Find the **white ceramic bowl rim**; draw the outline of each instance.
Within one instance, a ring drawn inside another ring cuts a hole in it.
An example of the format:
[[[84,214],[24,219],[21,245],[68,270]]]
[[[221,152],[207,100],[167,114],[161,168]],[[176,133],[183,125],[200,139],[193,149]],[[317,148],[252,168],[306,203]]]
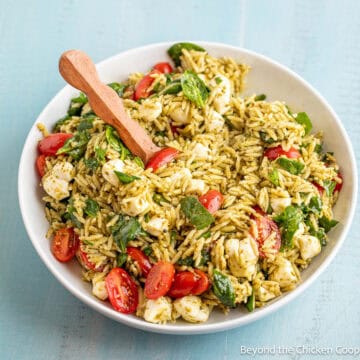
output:
[[[154,332],[170,334],[197,334],[208,333],[226,330],[250,323],[259,319],[277,310],[294,299],[308,287],[312,284],[315,279],[324,271],[331,262],[339,250],[349,230],[354,214],[357,201],[357,171],[354,153],[352,149],[350,140],[340,120],[334,111],[322,96],[308,83],[295,73],[284,66],[264,56],[245,49],[220,43],[212,42],[192,41],[206,48],[216,47],[241,52],[276,67],[290,76],[294,78],[306,88],[311,91],[317,99],[331,114],[336,121],[341,132],[347,143],[350,159],[350,163],[351,171],[354,177],[354,181],[352,189],[352,200],[348,214],[347,220],[341,233],[332,251],[322,263],[309,277],[306,281],[302,283],[295,289],[285,296],[270,304],[258,310],[243,317],[231,319],[225,317],[224,321],[216,323],[191,324],[181,325],[174,324],[166,325],[161,325],[149,323],[141,319],[118,313],[100,303],[90,294],[83,294],[74,284],[67,282],[61,272],[54,269],[45,251],[36,240],[36,234],[34,231],[24,208],[24,191],[22,185],[23,174],[21,172],[25,161],[25,148],[31,136],[29,134],[25,142],[24,149],[20,160],[18,178],[18,192],[19,202],[24,224],[28,234],[38,254],[47,267],[66,289],[79,299],[97,311],[108,317],[130,326],[144,330]],[[97,64],[97,68],[102,68],[119,56],[125,56],[151,49],[155,51],[159,48],[168,47],[179,41],[170,42],[157,43],[124,51]],[[59,100],[64,90],[70,86],[68,84],[51,100],[39,116],[40,119],[48,108]]]

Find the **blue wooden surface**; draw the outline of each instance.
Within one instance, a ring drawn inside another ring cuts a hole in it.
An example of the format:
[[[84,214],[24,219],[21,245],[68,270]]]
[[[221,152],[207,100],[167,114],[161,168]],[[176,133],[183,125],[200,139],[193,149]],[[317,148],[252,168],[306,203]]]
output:
[[[234,0],[130,1],[123,0],[103,1],[26,1],[0,0],[0,116],[1,136],[0,218],[1,234],[0,269],[0,359],[235,359],[239,358],[242,346],[260,348],[265,346],[348,347],[360,346],[360,284],[359,269],[360,247],[360,224],[356,220],[340,253],[328,269],[307,291],[291,304],[272,315],[248,326],[218,334],[180,337],[152,334],[129,328],[105,318],[84,305],[64,289],[46,269],[30,243],[21,220],[17,200],[17,166],[26,134],[43,107],[64,84],[57,72],[57,60],[62,51],[69,48],[83,48],[97,61],[126,49],[159,41],[183,39],[197,39],[222,42],[244,47],[265,54],[295,70],[318,89],[328,100],[339,114],[353,142],[358,162],[360,154],[360,2],[355,0],[333,1],[238,1]],[[335,358],[339,356],[295,355],[280,356],[285,359]]]

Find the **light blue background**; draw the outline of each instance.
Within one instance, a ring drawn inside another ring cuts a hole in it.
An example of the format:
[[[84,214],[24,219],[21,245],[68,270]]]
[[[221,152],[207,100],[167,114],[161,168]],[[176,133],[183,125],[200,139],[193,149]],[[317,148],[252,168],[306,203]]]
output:
[[[301,75],[319,90],[333,106],[341,118],[353,142],[358,160],[360,153],[360,2],[355,0],[331,1],[235,1],[164,0],[142,1],[107,0],[99,1],[72,0],[54,1],[26,1],[0,0],[0,114],[1,136],[0,220],[1,228],[0,273],[0,359],[239,359],[241,345],[250,347],[273,346],[308,346],[343,347],[360,346],[360,278],[359,273],[360,243],[360,225],[356,220],[343,247],[335,260],[323,275],[299,298],[278,312],[250,325],[235,330],[210,335],[177,337],[147,333],[127,327],[103,317],[84,305],[64,289],[44,266],[30,243],[21,220],[17,197],[17,166],[26,134],[42,109],[64,84],[57,71],[57,60],[63,51],[70,48],[82,48],[98,61],[126,49],[159,41],[183,39],[196,39],[223,42],[257,51],[286,65]],[[313,356],[281,356],[281,358],[305,359]]]

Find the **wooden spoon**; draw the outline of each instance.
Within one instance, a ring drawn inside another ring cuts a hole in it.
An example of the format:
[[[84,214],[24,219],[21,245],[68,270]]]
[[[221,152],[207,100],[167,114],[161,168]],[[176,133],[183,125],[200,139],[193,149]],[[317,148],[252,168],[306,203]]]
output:
[[[135,121],[128,116],[125,110],[121,99],[114,90],[100,81],[97,71],[93,62],[84,52],[77,50],[70,50],[63,53],[59,61],[59,70],[61,75],[69,84],[85,93],[88,97],[89,103],[92,109],[102,120],[116,129],[121,139],[133,154],[141,158],[145,164],[161,149],[154,144],[144,129]]]

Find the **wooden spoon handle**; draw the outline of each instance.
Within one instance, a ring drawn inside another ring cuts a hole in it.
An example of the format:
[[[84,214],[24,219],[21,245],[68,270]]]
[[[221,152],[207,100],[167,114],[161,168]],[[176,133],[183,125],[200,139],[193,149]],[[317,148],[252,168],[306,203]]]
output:
[[[104,121],[115,128],[122,140],[132,153],[141,158],[145,165],[153,155],[160,150],[152,141],[144,129],[135,121],[128,116],[124,108],[122,101],[113,89],[101,82],[94,64],[90,58],[83,52],[78,50],[69,50],[62,54],[59,63],[59,70],[62,76],[69,84],[85,93],[89,99],[89,103],[94,112]]]

